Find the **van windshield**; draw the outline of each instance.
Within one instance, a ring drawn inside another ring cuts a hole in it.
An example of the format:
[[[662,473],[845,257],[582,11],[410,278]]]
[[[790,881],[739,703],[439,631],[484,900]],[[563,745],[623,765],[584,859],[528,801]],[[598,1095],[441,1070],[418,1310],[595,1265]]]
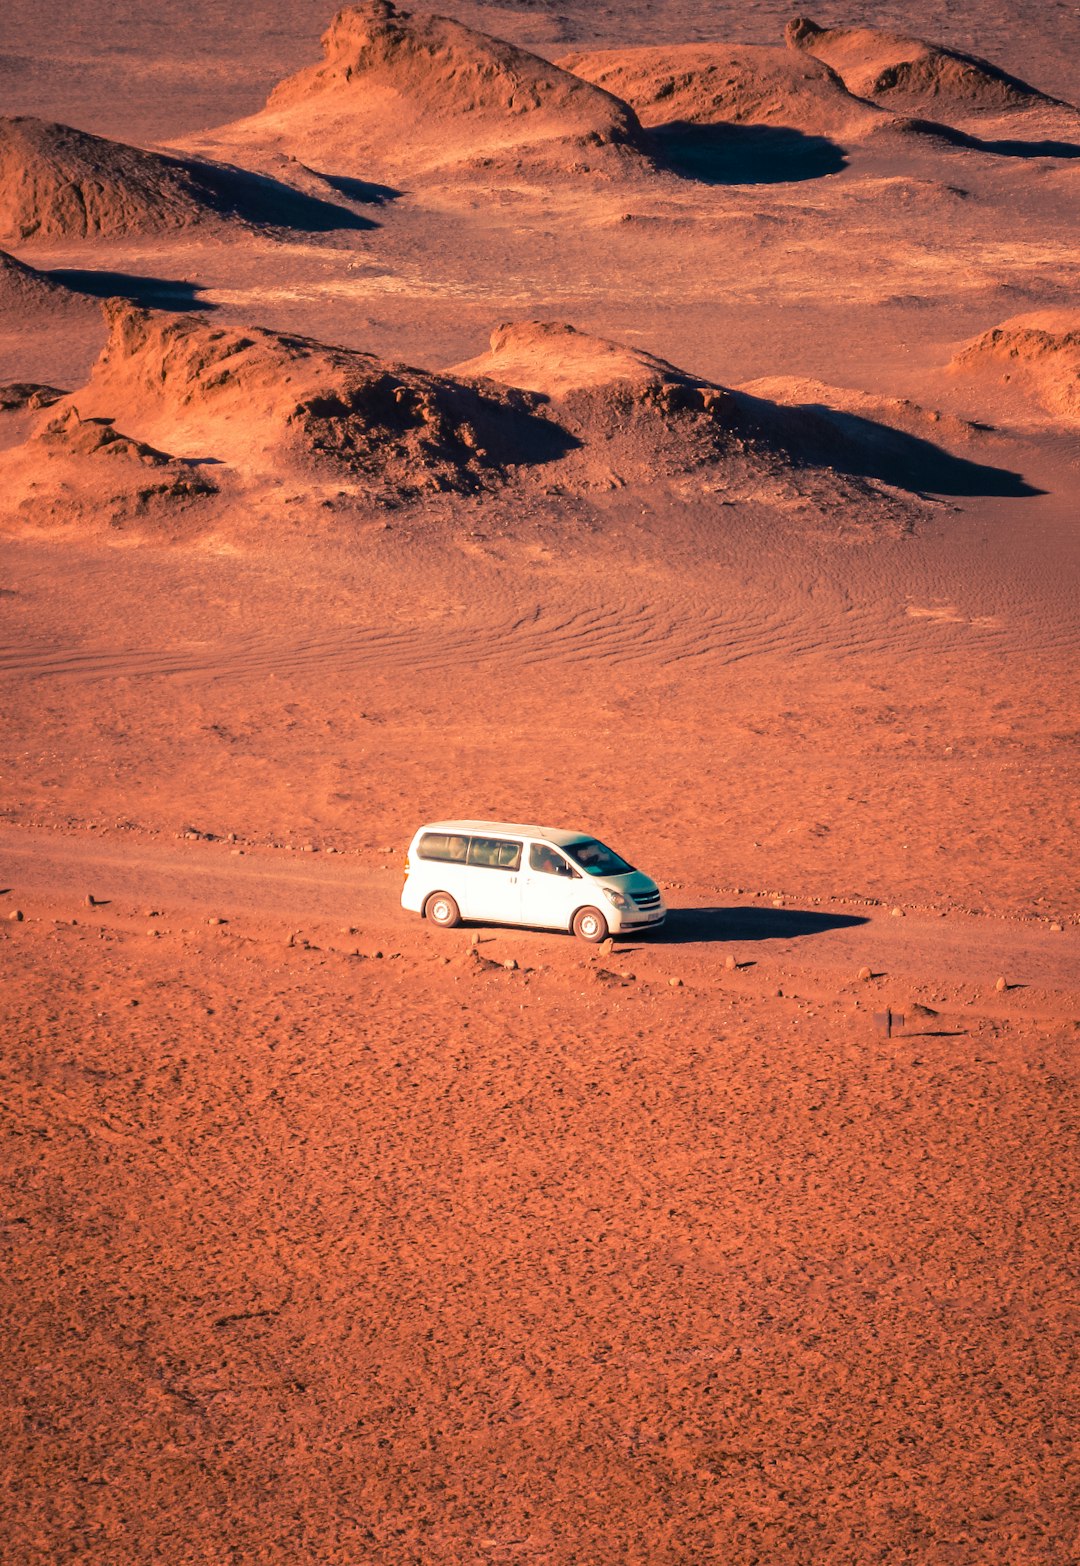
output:
[[[613,851],[597,840],[585,838],[578,841],[565,845],[563,851],[583,870],[588,874],[596,876],[614,876],[632,873],[634,868]]]

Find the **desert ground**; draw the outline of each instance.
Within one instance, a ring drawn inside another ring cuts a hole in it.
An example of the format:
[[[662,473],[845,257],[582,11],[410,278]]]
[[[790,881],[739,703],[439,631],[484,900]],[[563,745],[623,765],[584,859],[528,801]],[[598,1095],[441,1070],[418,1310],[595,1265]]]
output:
[[[11,1562],[203,1566],[692,1566],[1062,1566],[1076,1558],[1076,1049],[1080,1020],[1076,687],[1080,620],[1080,17],[1065,4],[827,4],[805,18],[769,2],[461,5],[448,14],[371,4],[72,8],[13,0],[0,23],[0,1059],[4,1165],[0,1555]],[[671,911],[662,931],[596,948],[563,932],[475,925],[443,930],[399,907],[405,849],[420,823],[455,816],[582,826],[657,877]]]

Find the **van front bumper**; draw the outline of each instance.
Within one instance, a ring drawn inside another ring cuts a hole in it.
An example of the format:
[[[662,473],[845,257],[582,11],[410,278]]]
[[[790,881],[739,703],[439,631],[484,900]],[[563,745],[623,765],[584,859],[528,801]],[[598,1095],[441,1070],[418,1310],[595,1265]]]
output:
[[[667,918],[667,908],[661,908],[648,911],[637,910],[622,912],[613,908],[610,911],[609,926],[613,933],[620,933],[631,930],[639,932],[661,928]]]

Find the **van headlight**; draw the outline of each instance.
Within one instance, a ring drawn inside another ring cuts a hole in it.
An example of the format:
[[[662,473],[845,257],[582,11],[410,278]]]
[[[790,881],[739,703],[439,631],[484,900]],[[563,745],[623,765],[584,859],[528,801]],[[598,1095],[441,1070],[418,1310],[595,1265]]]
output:
[[[610,903],[617,909],[622,912],[628,911],[632,905],[624,894],[616,890],[608,888],[604,888],[604,894]]]

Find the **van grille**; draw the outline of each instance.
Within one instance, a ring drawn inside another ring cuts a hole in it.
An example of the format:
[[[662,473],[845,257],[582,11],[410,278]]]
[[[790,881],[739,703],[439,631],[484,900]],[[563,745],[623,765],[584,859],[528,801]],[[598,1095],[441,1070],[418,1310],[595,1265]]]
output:
[[[631,896],[634,902],[641,910],[652,910],[658,907],[661,900],[659,890],[642,892],[632,892]]]

